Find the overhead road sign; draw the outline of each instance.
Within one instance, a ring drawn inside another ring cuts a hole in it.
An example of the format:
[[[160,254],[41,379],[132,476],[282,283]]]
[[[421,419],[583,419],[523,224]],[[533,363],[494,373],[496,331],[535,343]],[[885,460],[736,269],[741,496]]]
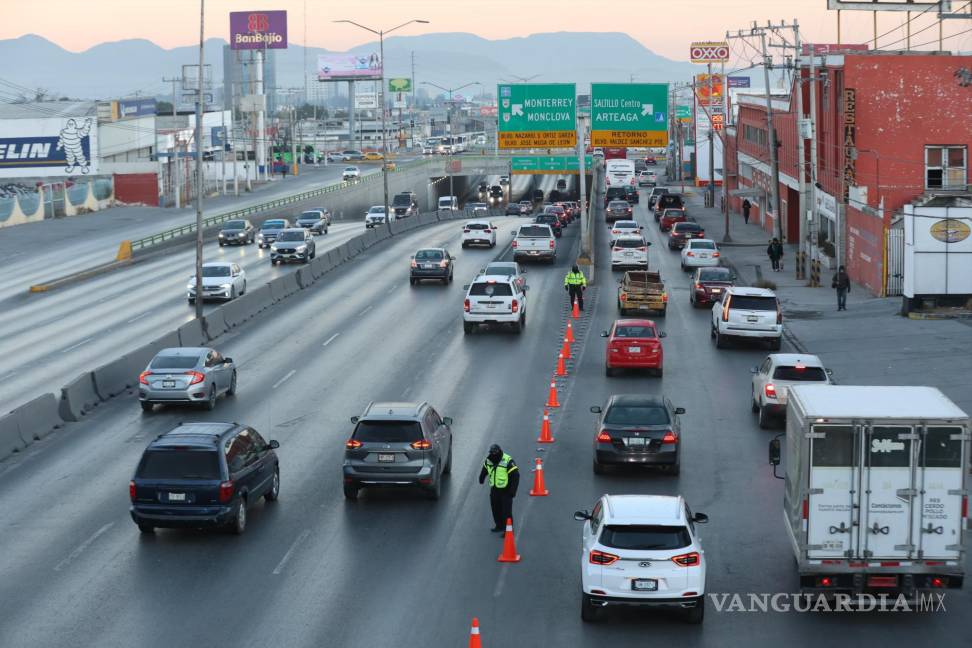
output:
[[[690,46],[690,59],[692,63],[724,63],[728,61],[730,57],[730,49],[727,41],[715,42],[705,41],[703,42],[693,42]]]
[[[498,147],[505,149],[540,147],[547,148],[563,148],[576,146],[576,91],[575,84],[498,84]]]
[[[592,83],[591,146],[612,147],[660,147],[668,145],[668,84]]]
[[[510,159],[511,173],[516,174],[577,174],[579,170],[578,156],[515,156]],[[585,160],[585,169],[589,173],[593,163],[591,155],[586,155]]]
[[[676,120],[683,122],[687,122],[691,120],[691,106],[687,105],[676,105]]]

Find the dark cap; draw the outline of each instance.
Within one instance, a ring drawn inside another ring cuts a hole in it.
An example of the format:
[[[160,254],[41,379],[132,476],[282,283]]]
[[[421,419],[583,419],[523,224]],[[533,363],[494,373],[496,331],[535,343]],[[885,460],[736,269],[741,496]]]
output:
[[[489,449],[488,456],[497,456],[502,455],[502,450],[500,446],[496,444],[492,444]]]

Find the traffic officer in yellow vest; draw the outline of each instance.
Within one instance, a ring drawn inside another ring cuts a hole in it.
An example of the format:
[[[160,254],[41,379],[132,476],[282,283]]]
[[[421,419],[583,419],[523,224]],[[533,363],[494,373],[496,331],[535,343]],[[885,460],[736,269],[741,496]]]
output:
[[[586,278],[584,274],[580,272],[578,265],[574,264],[570,272],[565,277],[564,283],[565,289],[569,294],[571,306],[576,298],[580,310],[584,310],[584,305],[583,294],[586,289]]]
[[[494,443],[490,448],[479,477],[479,483],[482,484],[487,478],[490,486],[490,502],[494,523],[493,532],[501,532],[505,531],[506,520],[512,518],[512,505],[519,483],[519,470],[512,458]]]

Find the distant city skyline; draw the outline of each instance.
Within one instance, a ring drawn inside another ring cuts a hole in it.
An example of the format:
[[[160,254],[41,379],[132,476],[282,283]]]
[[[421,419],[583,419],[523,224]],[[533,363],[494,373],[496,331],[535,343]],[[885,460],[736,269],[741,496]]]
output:
[[[303,44],[306,22],[307,45],[341,51],[372,41],[364,31],[347,24],[334,24],[331,20],[347,18],[374,28],[390,28],[414,18],[429,19],[430,25],[411,25],[395,35],[466,32],[492,40],[527,36],[536,33],[569,31],[626,33],[652,51],[673,60],[687,60],[689,41],[721,39],[725,32],[748,28],[750,23],[799,19],[804,42],[836,43],[836,12],[826,10],[827,0],[615,0],[601,4],[586,0],[411,0],[372,0],[344,5],[316,0],[206,0],[206,38],[228,38],[229,11],[287,9],[290,43]],[[166,49],[198,43],[199,0],[90,0],[81,6],[74,0],[49,0],[33,3],[17,2],[15,8],[7,6],[0,28],[0,40],[35,33],[70,51],[83,51],[100,43],[135,38],[147,39]],[[878,48],[905,48],[905,14],[896,12],[878,14]],[[870,43],[873,33],[871,13],[844,11],[841,22],[841,41]],[[951,20],[945,22],[945,49],[972,51],[972,21]],[[928,50],[937,46],[938,32],[930,13],[922,16],[912,13],[912,44]],[[739,44],[734,56],[752,58],[753,52],[741,52]],[[953,9],[968,9],[969,4],[956,0]]]

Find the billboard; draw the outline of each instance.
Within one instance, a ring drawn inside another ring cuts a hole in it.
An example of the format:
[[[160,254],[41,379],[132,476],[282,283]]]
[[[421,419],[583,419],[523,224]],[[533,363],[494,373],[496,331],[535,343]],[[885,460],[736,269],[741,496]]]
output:
[[[319,55],[317,69],[319,81],[350,80],[372,80],[381,79],[383,74],[381,60],[376,52],[369,55],[343,54],[335,54]]]
[[[237,50],[287,49],[287,12],[282,10],[230,12],[230,49]]]
[[[388,78],[388,91],[393,93],[412,92],[412,82],[410,78]]]
[[[14,120],[9,120],[0,131],[0,177],[6,178],[40,176],[48,177],[55,176],[60,177],[94,175],[98,173],[97,146],[97,125],[95,117],[74,117]]]
[[[401,109],[407,108],[407,99],[408,95],[403,92],[396,92],[392,94],[393,100],[392,108]]]
[[[690,46],[690,59],[692,63],[723,63],[729,60],[730,54],[730,49],[727,41],[715,42],[704,41],[706,42],[693,42]]]
[[[723,80],[721,75],[715,74],[711,75],[705,74],[699,74],[695,76],[695,94],[697,103],[704,105],[714,105],[721,106],[723,103]]]
[[[364,93],[355,95],[354,105],[355,109],[364,110],[372,110],[377,109],[379,104],[377,96],[375,93]]]
[[[113,103],[113,120],[149,116],[157,114],[157,105],[155,97],[148,99],[143,99],[119,100]]]
[[[751,88],[751,82],[750,77],[742,76],[728,76],[727,78],[728,88]]]
[[[479,106],[479,116],[484,117],[496,117],[498,113],[498,107],[494,105],[490,105],[486,106]]]

